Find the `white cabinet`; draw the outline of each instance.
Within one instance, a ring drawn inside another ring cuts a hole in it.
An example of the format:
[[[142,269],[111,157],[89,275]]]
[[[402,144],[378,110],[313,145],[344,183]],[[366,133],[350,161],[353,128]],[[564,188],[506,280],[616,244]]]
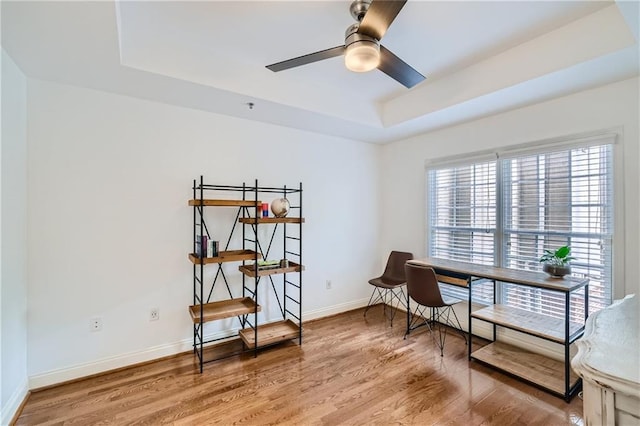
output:
[[[577,341],[578,352],[572,361],[573,368],[583,379],[583,400],[585,425],[640,425],[640,343],[639,335],[640,319],[639,315],[640,305],[638,297],[633,294],[591,315],[588,319],[583,337]]]

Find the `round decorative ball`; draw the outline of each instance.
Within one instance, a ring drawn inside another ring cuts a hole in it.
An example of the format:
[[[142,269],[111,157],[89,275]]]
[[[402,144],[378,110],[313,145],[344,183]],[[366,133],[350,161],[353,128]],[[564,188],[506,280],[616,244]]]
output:
[[[285,198],[279,198],[272,201],[271,206],[271,210],[275,217],[284,217],[288,214],[290,207],[289,201]]]

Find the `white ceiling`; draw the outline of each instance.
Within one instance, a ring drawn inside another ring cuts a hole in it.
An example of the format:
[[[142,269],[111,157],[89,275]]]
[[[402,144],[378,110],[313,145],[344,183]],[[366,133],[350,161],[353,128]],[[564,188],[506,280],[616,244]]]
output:
[[[195,2],[147,1],[87,2],[1,2],[2,46],[29,77],[60,82],[364,141],[382,143],[638,75],[640,69],[638,37],[639,2],[583,1],[514,1],[510,2],[408,1],[383,38],[381,43],[428,78],[410,90],[378,71],[363,74],[347,71],[341,56],[273,74],[265,65],[344,44],[344,31],[352,22],[347,1],[240,1]]]

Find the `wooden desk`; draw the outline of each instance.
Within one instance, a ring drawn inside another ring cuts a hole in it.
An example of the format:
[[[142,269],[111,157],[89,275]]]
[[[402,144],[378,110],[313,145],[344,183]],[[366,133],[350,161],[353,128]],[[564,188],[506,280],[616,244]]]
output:
[[[424,258],[408,261],[412,264],[433,267],[441,282],[468,288],[469,299],[468,308],[469,358],[490,366],[564,398],[568,402],[580,389],[581,379],[570,370],[570,345],[584,333],[584,323],[574,323],[569,320],[571,292],[584,288],[585,322],[588,315],[588,279],[571,277],[562,279],[552,278],[541,272],[519,270],[434,258]],[[564,294],[565,304],[565,318],[561,319],[500,304],[496,301],[496,281],[554,291]],[[564,349],[564,361],[560,361],[497,341],[496,334],[496,327],[503,327],[563,345]],[[493,280],[494,305],[474,311],[472,309],[472,286],[481,280]],[[493,324],[493,343],[474,351],[472,349],[472,326],[473,318]]]

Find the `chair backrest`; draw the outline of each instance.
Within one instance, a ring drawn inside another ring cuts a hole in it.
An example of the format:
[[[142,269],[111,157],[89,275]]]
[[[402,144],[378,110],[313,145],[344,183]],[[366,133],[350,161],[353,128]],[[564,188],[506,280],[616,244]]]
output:
[[[405,266],[406,261],[413,259],[413,254],[408,252],[392,251],[390,254],[382,277],[389,280],[400,282],[406,282],[404,264]]]
[[[430,267],[412,264],[406,264],[405,268],[407,288],[408,293],[411,298],[421,305],[429,307],[441,307],[445,306],[440,290],[435,271]]]

